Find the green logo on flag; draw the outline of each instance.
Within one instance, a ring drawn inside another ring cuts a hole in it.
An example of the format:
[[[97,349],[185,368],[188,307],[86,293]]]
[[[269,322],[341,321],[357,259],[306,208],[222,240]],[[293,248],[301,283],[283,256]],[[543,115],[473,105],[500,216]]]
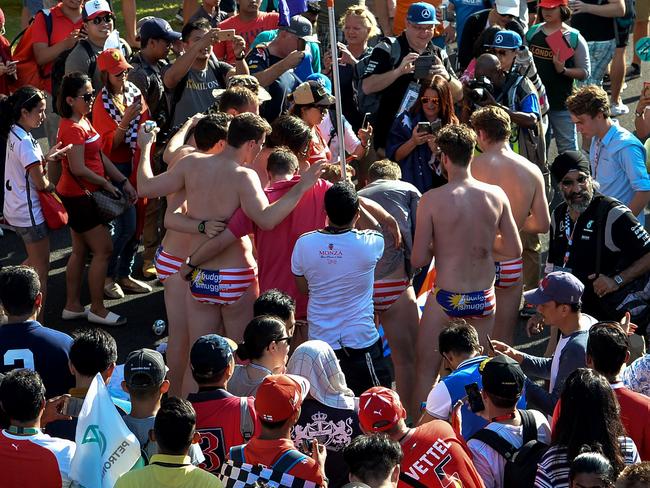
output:
[[[98,425],[90,425],[86,430],[82,440],[82,444],[95,442],[98,443],[101,455],[103,456],[105,452],[107,444],[106,439],[104,435],[99,428]]]

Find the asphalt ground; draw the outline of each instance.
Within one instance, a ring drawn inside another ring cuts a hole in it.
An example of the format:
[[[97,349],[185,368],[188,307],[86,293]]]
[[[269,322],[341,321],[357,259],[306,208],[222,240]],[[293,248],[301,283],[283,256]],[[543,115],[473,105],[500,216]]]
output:
[[[128,319],[128,324],[120,328],[106,328],[117,340],[120,363],[124,360],[129,351],[143,347],[154,348],[166,339],[152,333],[152,324],[158,319],[166,320],[162,285],[156,280],[147,281],[153,288],[153,292],[145,295],[128,295],[119,300],[106,300],[107,307]],[[60,318],[65,302],[65,267],[71,248],[69,229],[63,228],[51,234],[50,270],[44,324],[49,327],[69,333],[78,328],[90,325],[84,320],[66,321]],[[9,265],[22,263],[26,257],[25,249],[20,238],[12,232],[4,231],[4,237],[0,237],[0,267]],[[627,82],[627,87],[623,93],[623,100],[630,108],[630,113],[624,116],[617,117],[619,123],[630,130],[634,130],[634,111],[641,92],[643,79],[650,79],[647,74],[650,67],[644,62],[645,76]],[[541,354],[546,346],[547,336],[543,335],[528,338],[523,330],[525,322],[521,319],[515,338],[515,345],[533,354]],[[134,277],[141,279],[141,255],[139,252],[135,266]],[[82,303],[89,303],[88,288],[85,284],[82,293]],[[557,153],[553,143],[549,153],[551,162]],[[632,51],[628,48],[628,64]]]

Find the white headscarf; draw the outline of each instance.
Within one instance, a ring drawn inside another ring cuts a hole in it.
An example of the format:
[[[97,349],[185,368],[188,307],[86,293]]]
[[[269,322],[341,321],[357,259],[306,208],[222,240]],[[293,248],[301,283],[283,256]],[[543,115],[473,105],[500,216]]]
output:
[[[300,345],[294,352],[287,365],[287,373],[299,375],[309,380],[311,387],[309,393],[319,402],[330,407],[340,409],[355,409],[355,400],[353,391],[347,387],[345,377],[340,367],[338,359],[330,345],[323,341],[317,340],[310,340]]]

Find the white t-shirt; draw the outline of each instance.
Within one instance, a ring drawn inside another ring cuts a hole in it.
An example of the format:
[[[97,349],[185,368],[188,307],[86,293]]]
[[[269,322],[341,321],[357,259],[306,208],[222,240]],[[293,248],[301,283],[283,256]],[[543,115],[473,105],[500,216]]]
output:
[[[472,453],[474,464],[478,472],[485,484],[486,488],[499,488],[503,486],[503,478],[506,461],[498,452],[483,442],[476,439],[469,439],[468,446]],[[485,427],[497,433],[501,437],[518,449],[523,445],[523,425],[516,426],[500,423],[492,422]],[[551,439],[551,430],[548,422],[544,414],[535,410],[527,410],[534,415],[537,426],[537,438],[539,441],[550,445]]]
[[[6,152],[3,214],[8,223],[17,227],[31,227],[45,222],[40,205],[37,190],[27,171],[33,164],[41,164],[44,158],[40,145],[33,137],[18,125],[12,125],[8,136]]]
[[[309,288],[309,297],[307,315],[309,326],[309,339],[318,339],[329,343],[335,351],[344,347],[359,349],[367,347],[375,343],[379,338],[374,322],[373,294],[374,272],[377,263],[383,253],[384,241],[382,234],[372,230],[361,231],[354,229],[338,234],[328,233],[321,230],[303,234],[296,242],[292,256],[292,271],[294,275],[303,276],[307,280]]]
[[[556,346],[556,349],[553,355],[551,366],[551,371],[549,385],[549,392],[553,391],[558,373],[561,354],[570,337],[560,334],[560,338]],[[580,330],[589,330],[597,321],[594,317],[583,313],[580,317]]]
[[[333,162],[337,162],[339,157],[339,151],[338,132],[332,135],[333,125],[330,115],[330,110],[319,125],[320,130],[326,143],[328,144],[331,154],[331,158]],[[344,117],[343,120],[345,148],[347,153],[353,154],[361,143],[360,139],[358,138],[349,122]]]

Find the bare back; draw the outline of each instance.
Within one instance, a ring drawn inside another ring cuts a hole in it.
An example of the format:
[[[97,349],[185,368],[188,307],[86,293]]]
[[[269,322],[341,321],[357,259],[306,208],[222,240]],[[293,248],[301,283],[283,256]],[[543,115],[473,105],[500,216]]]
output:
[[[424,206],[433,226],[433,250],[437,275],[436,280],[437,286],[452,292],[469,292],[487,289],[492,286],[495,276],[494,260],[492,256],[493,246],[504,207],[502,193],[498,188],[469,178],[460,182],[452,182],[426,193],[420,202],[420,206]]]
[[[236,161],[220,155],[213,155],[193,154],[185,158],[186,167],[184,168],[185,188],[187,199],[187,215],[192,218],[200,220],[220,220],[227,221],[240,206],[240,197],[237,183],[240,179],[243,170]],[[213,258],[201,266],[207,269],[251,267],[255,266],[250,239],[246,237],[237,241]],[[202,234],[191,235],[190,252],[198,248],[208,237]]]

